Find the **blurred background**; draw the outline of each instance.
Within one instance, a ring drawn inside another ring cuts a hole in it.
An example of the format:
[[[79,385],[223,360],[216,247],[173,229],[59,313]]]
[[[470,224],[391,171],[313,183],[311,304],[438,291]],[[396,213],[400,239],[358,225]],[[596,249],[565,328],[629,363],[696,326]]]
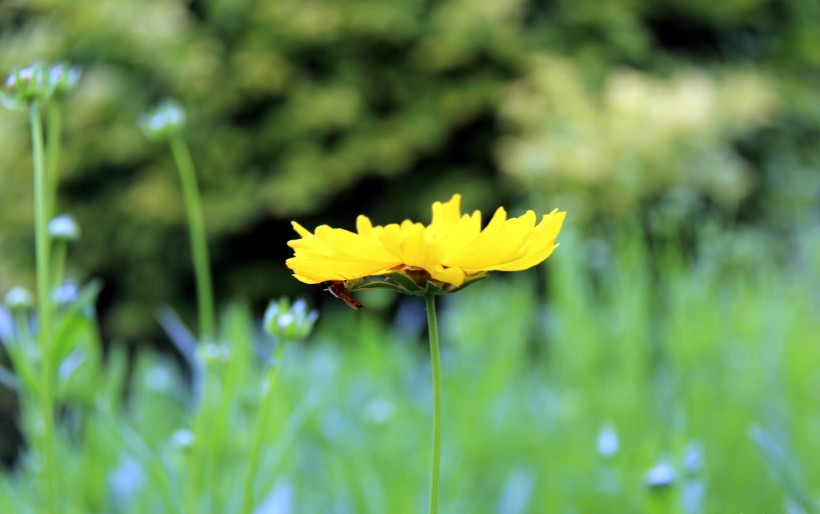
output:
[[[817,220],[820,149],[820,7],[813,1],[744,0],[676,2],[660,0],[552,1],[498,0],[446,1],[175,1],[169,0],[97,2],[43,0],[3,2],[0,6],[0,69],[63,60],[82,66],[82,81],[67,103],[60,210],[72,213],[86,229],[72,260],[77,278],[102,277],[105,331],[133,344],[155,337],[154,310],[165,302],[192,315],[194,298],[185,222],[177,178],[167,146],[146,141],[135,124],[140,114],[164,98],[177,98],[191,117],[186,134],[199,172],[219,299],[246,298],[259,305],[272,295],[306,293],[284,267],[292,218],[311,228],[323,222],[352,229],[356,213],[367,213],[378,223],[429,218],[429,204],[461,192],[467,209],[480,208],[488,217],[495,207],[569,210],[571,224],[585,230],[600,224],[641,224],[652,233],[676,231],[701,222],[704,213],[788,237]],[[30,154],[25,115],[3,111],[0,115],[0,291],[22,282],[31,287],[33,258]]]
[[[121,0],[114,2],[63,0],[11,0],[0,3],[0,69],[64,60],[82,67],[82,79],[66,103],[59,211],[72,213],[83,228],[83,241],[72,251],[71,274],[79,280],[102,278],[101,321],[106,341],[137,347],[167,345],[155,317],[158,308],[171,304],[194,327],[195,299],[185,219],[176,173],[167,146],[145,140],[136,123],[140,115],[165,97],[178,99],[190,117],[185,133],[200,177],[218,300],[246,299],[258,313],[270,297],[299,295],[329,302],[318,289],[297,283],[285,266],[293,218],[310,229],[321,223],[353,229],[356,214],[366,213],[379,225],[408,218],[427,222],[431,203],[461,192],[466,210],[481,209],[486,220],[499,204],[518,214],[529,207],[545,213],[556,207],[569,212],[566,238],[552,260],[576,258],[594,290],[626,231],[646,244],[649,279],[661,269],[653,250],[671,242],[693,261],[709,233],[715,276],[755,267],[763,259],[770,270],[790,268],[813,282],[820,232],[820,3],[814,0],[451,0],[432,2],[421,0],[274,0]],[[0,111],[0,292],[22,283],[34,290],[30,147],[25,115]],[[373,316],[406,318],[391,298],[376,301]],[[541,274],[524,274],[542,290]]]

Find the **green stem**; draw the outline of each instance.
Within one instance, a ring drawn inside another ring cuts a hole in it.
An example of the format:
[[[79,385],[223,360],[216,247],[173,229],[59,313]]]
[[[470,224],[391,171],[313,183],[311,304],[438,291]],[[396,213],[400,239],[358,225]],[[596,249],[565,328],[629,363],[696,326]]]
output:
[[[262,446],[267,428],[267,423],[271,413],[273,393],[281,365],[282,356],[285,344],[284,339],[278,344],[275,354],[275,362],[268,370],[265,383],[265,387],[259,408],[252,444],[249,455],[248,467],[244,483],[242,514],[251,514],[254,504],[253,496],[255,479],[261,462]]]
[[[190,474],[187,484],[186,491],[187,513],[194,513],[200,511],[198,503],[202,500],[201,496],[203,469],[205,462],[205,450],[203,446],[207,442],[206,430],[201,427],[207,426],[207,422],[208,406],[206,400],[207,397],[203,394],[203,400],[199,406],[199,410],[194,420],[192,429],[193,437],[193,446],[189,449],[190,453],[190,457],[188,461],[188,467]]]
[[[441,439],[441,414],[442,410],[441,391],[441,371],[438,328],[434,295],[428,294],[425,298],[430,346],[432,370],[433,400],[433,428],[432,432],[433,440],[431,463],[431,480],[429,510],[429,514],[436,514],[438,509]]]
[[[46,141],[46,155],[45,159],[46,165],[46,206],[49,219],[56,214],[56,206],[57,192],[59,183],[58,174],[58,163],[60,155],[61,143],[61,104],[59,100],[54,99],[48,103],[47,110]]]
[[[214,305],[208,252],[200,196],[191,155],[185,142],[179,134],[175,134],[170,137],[169,142],[174,159],[179,172],[188,219],[198,301],[200,336],[203,340],[212,342],[215,336]]]
[[[35,228],[35,244],[40,347],[41,363],[41,403],[43,427],[42,442],[45,499],[45,513],[56,513],[56,483],[54,445],[55,425],[53,407],[54,401],[53,394],[52,333],[49,256],[50,241],[47,229],[49,217],[47,201],[47,184],[44,163],[44,150],[42,129],[38,105],[32,101],[29,105],[29,112],[33,152],[34,172]]]
[[[67,257],[67,242],[62,238],[53,241],[52,266],[52,276],[51,274],[52,287],[59,287],[63,284]]]
[[[199,514],[211,512],[212,502],[212,483],[210,479],[213,462],[213,450],[217,444],[212,437],[213,413],[213,403],[217,397],[214,388],[219,387],[218,364],[214,362],[205,362],[204,381],[199,411],[195,419],[193,428],[194,440],[194,445],[191,451],[191,475],[188,500],[190,505],[186,512]]]

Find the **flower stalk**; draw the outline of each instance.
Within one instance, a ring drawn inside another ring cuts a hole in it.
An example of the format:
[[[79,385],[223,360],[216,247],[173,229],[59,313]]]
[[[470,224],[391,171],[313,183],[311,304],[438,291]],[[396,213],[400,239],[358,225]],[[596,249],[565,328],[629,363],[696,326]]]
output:
[[[62,131],[61,129],[62,111],[62,102],[56,98],[49,102],[46,109],[46,139],[47,143],[45,160],[46,166],[46,204],[49,216],[57,212],[57,208],[56,204],[59,181],[58,172],[58,164],[60,155]]]
[[[254,484],[261,462],[263,444],[273,404],[275,385],[278,380],[282,357],[285,345],[285,340],[281,340],[277,346],[275,353],[275,361],[268,369],[265,377],[263,395],[261,399],[249,456],[248,466],[243,489],[243,505],[240,513],[245,514],[251,514],[254,506]]]
[[[242,514],[251,514],[254,507],[254,486],[262,459],[262,448],[272,410],[274,394],[280,371],[286,343],[306,339],[309,335],[318,317],[318,312],[310,310],[302,299],[292,303],[286,298],[282,298],[277,301],[271,301],[264,315],[263,330],[278,341],[272,360],[267,367],[263,390],[248,459],[248,466],[243,486]]]
[[[189,227],[191,248],[193,259],[198,305],[200,337],[205,341],[213,342],[215,335],[215,313],[212,282],[206,236],[201,204],[200,194],[196,179],[193,162],[190,152],[182,136],[178,133],[171,133],[168,140],[180,178]]]
[[[428,333],[430,346],[433,398],[433,416],[431,464],[431,478],[429,508],[429,514],[436,514],[438,510],[441,442],[441,415],[442,411],[441,390],[441,368],[437,318],[434,294],[427,294],[425,298],[428,326]]]
[[[35,251],[37,286],[37,307],[39,319],[39,336],[41,367],[41,387],[40,404],[43,428],[42,440],[45,512],[49,514],[56,513],[56,464],[54,444],[55,431],[52,352],[53,342],[52,308],[50,270],[50,242],[47,225],[49,219],[47,181],[44,157],[43,135],[38,103],[33,101],[28,103],[32,143],[34,171],[35,221]]]
[[[192,157],[181,132],[186,123],[186,115],[181,105],[172,100],[167,100],[140,118],[139,124],[144,133],[149,139],[157,141],[167,141],[180,177],[181,185],[188,222],[197,296],[200,339],[206,343],[215,343],[215,313],[212,281],[205,228],[201,204],[201,198]]]

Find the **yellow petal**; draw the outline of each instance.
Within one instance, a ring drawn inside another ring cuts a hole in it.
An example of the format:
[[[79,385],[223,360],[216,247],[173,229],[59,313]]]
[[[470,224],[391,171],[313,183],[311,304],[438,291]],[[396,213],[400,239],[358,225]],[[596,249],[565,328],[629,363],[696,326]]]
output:
[[[385,249],[378,239],[370,238],[341,229],[336,229],[322,224],[312,234],[301,227],[293,226],[303,238],[289,241],[288,245],[295,249],[294,257],[286,261],[286,265],[295,272],[296,278],[304,282],[314,283],[332,280],[349,280],[380,273],[400,263],[397,258]]]
[[[450,201],[445,203],[435,202],[432,207],[432,219],[430,227],[438,231],[446,231],[457,223],[461,216],[461,208],[460,210],[461,196],[458,194],[454,194]]]
[[[390,252],[383,246],[378,238],[364,236],[342,229],[335,229],[325,226],[316,228],[316,237],[320,239],[334,250],[338,255],[351,256],[364,260],[370,261],[389,262],[395,262],[396,256]]]
[[[471,240],[464,240],[464,246],[454,250],[446,259],[443,264],[450,267],[458,267],[464,269],[481,269],[484,264],[492,260],[492,256],[500,250],[498,236],[502,232],[506,219],[506,211],[502,208],[498,208],[485,229],[478,234]]]
[[[481,214],[477,211],[470,215],[461,215],[461,197],[457,193],[447,202],[435,202],[432,207],[432,221],[428,226],[408,220],[384,226],[374,226],[369,218],[362,215],[356,219],[356,232],[321,225],[312,233],[294,221],[293,226],[300,238],[287,242],[294,250],[294,257],[286,261],[287,266],[293,270],[295,278],[308,284],[332,280],[348,280],[386,274],[401,268],[426,270],[434,281],[460,286],[467,280],[491,271],[518,271],[537,265],[549,256],[557,246],[556,238],[561,229],[566,213],[555,210],[544,217],[536,227],[536,215],[532,210],[516,218],[507,219],[507,212],[502,208],[498,209],[482,231]]]
[[[291,276],[295,277],[298,280],[304,283],[309,284],[315,284],[323,282],[325,280],[313,280],[297,273],[295,273]]]
[[[443,282],[455,285],[456,287],[460,287],[463,283],[465,279],[465,271],[459,268],[445,268],[440,265],[432,267],[434,269],[427,269],[433,279]]]
[[[501,230],[493,247],[497,249],[494,253],[486,256],[486,261],[481,265],[486,268],[517,258],[523,246],[527,244],[528,240],[534,232],[536,217],[534,211],[529,211],[521,216],[516,218],[508,219]]]
[[[395,264],[389,263],[382,263],[357,259],[348,259],[343,257],[327,258],[318,258],[298,255],[286,261],[286,265],[298,275],[314,282],[322,282],[332,280],[350,280],[384,273]]]
[[[302,237],[308,237],[312,235],[308,230],[303,227],[297,222],[296,221],[292,221],[291,223],[296,232]]]
[[[540,224],[534,229],[520,249],[516,258],[490,265],[483,269],[490,271],[520,271],[539,264],[549,257],[557,246],[555,241],[564,221],[566,213],[555,210],[549,215],[544,215]]]
[[[371,220],[367,217],[363,215],[359,215],[356,222],[357,230],[358,234],[363,236],[368,237],[372,235],[374,230]]]
[[[525,270],[537,265],[547,259],[558,246],[558,243],[534,253],[530,253],[523,256],[519,259],[496,265],[485,269],[485,271],[506,271],[508,272]]]
[[[444,255],[441,262],[449,262],[453,260],[453,256],[458,255],[474,241],[481,231],[481,216],[479,211],[475,211],[472,216],[465,214],[451,229],[444,240]]]
[[[400,258],[404,264],[417,267],[428,270],[435,265],[441,265],[441,259],[443,252],[443,245],[439,242],[429,240],[426,236],[426,227],[419,223],[413,223],[409,221],[404,221],[401,226],[401,241]]]

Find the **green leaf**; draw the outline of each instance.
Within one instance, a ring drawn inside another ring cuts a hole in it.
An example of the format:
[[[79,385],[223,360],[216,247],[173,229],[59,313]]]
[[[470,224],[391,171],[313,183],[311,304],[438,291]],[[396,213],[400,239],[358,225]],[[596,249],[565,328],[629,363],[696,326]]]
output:
[[[768,464],[769,469],[779,483],[785,494],[792,500],[803,508],[804,512],[809,514],[818,512],[818,505],[811,495],[808,482],[802,468],[783,443],[776,438],[772,433],[759,425],[754,425],[750,431],[750,437],[754,440]]]
[[[88,316],[88,310],[93,308],[97,298],[102,288],[102,282],[98,280],[92,280],[79,291],[77,296],[59,316],[56,323],[54,354],[58,363],[62,361],[77,348],[84,339],[84,336],[96,336],[96,320]]]

